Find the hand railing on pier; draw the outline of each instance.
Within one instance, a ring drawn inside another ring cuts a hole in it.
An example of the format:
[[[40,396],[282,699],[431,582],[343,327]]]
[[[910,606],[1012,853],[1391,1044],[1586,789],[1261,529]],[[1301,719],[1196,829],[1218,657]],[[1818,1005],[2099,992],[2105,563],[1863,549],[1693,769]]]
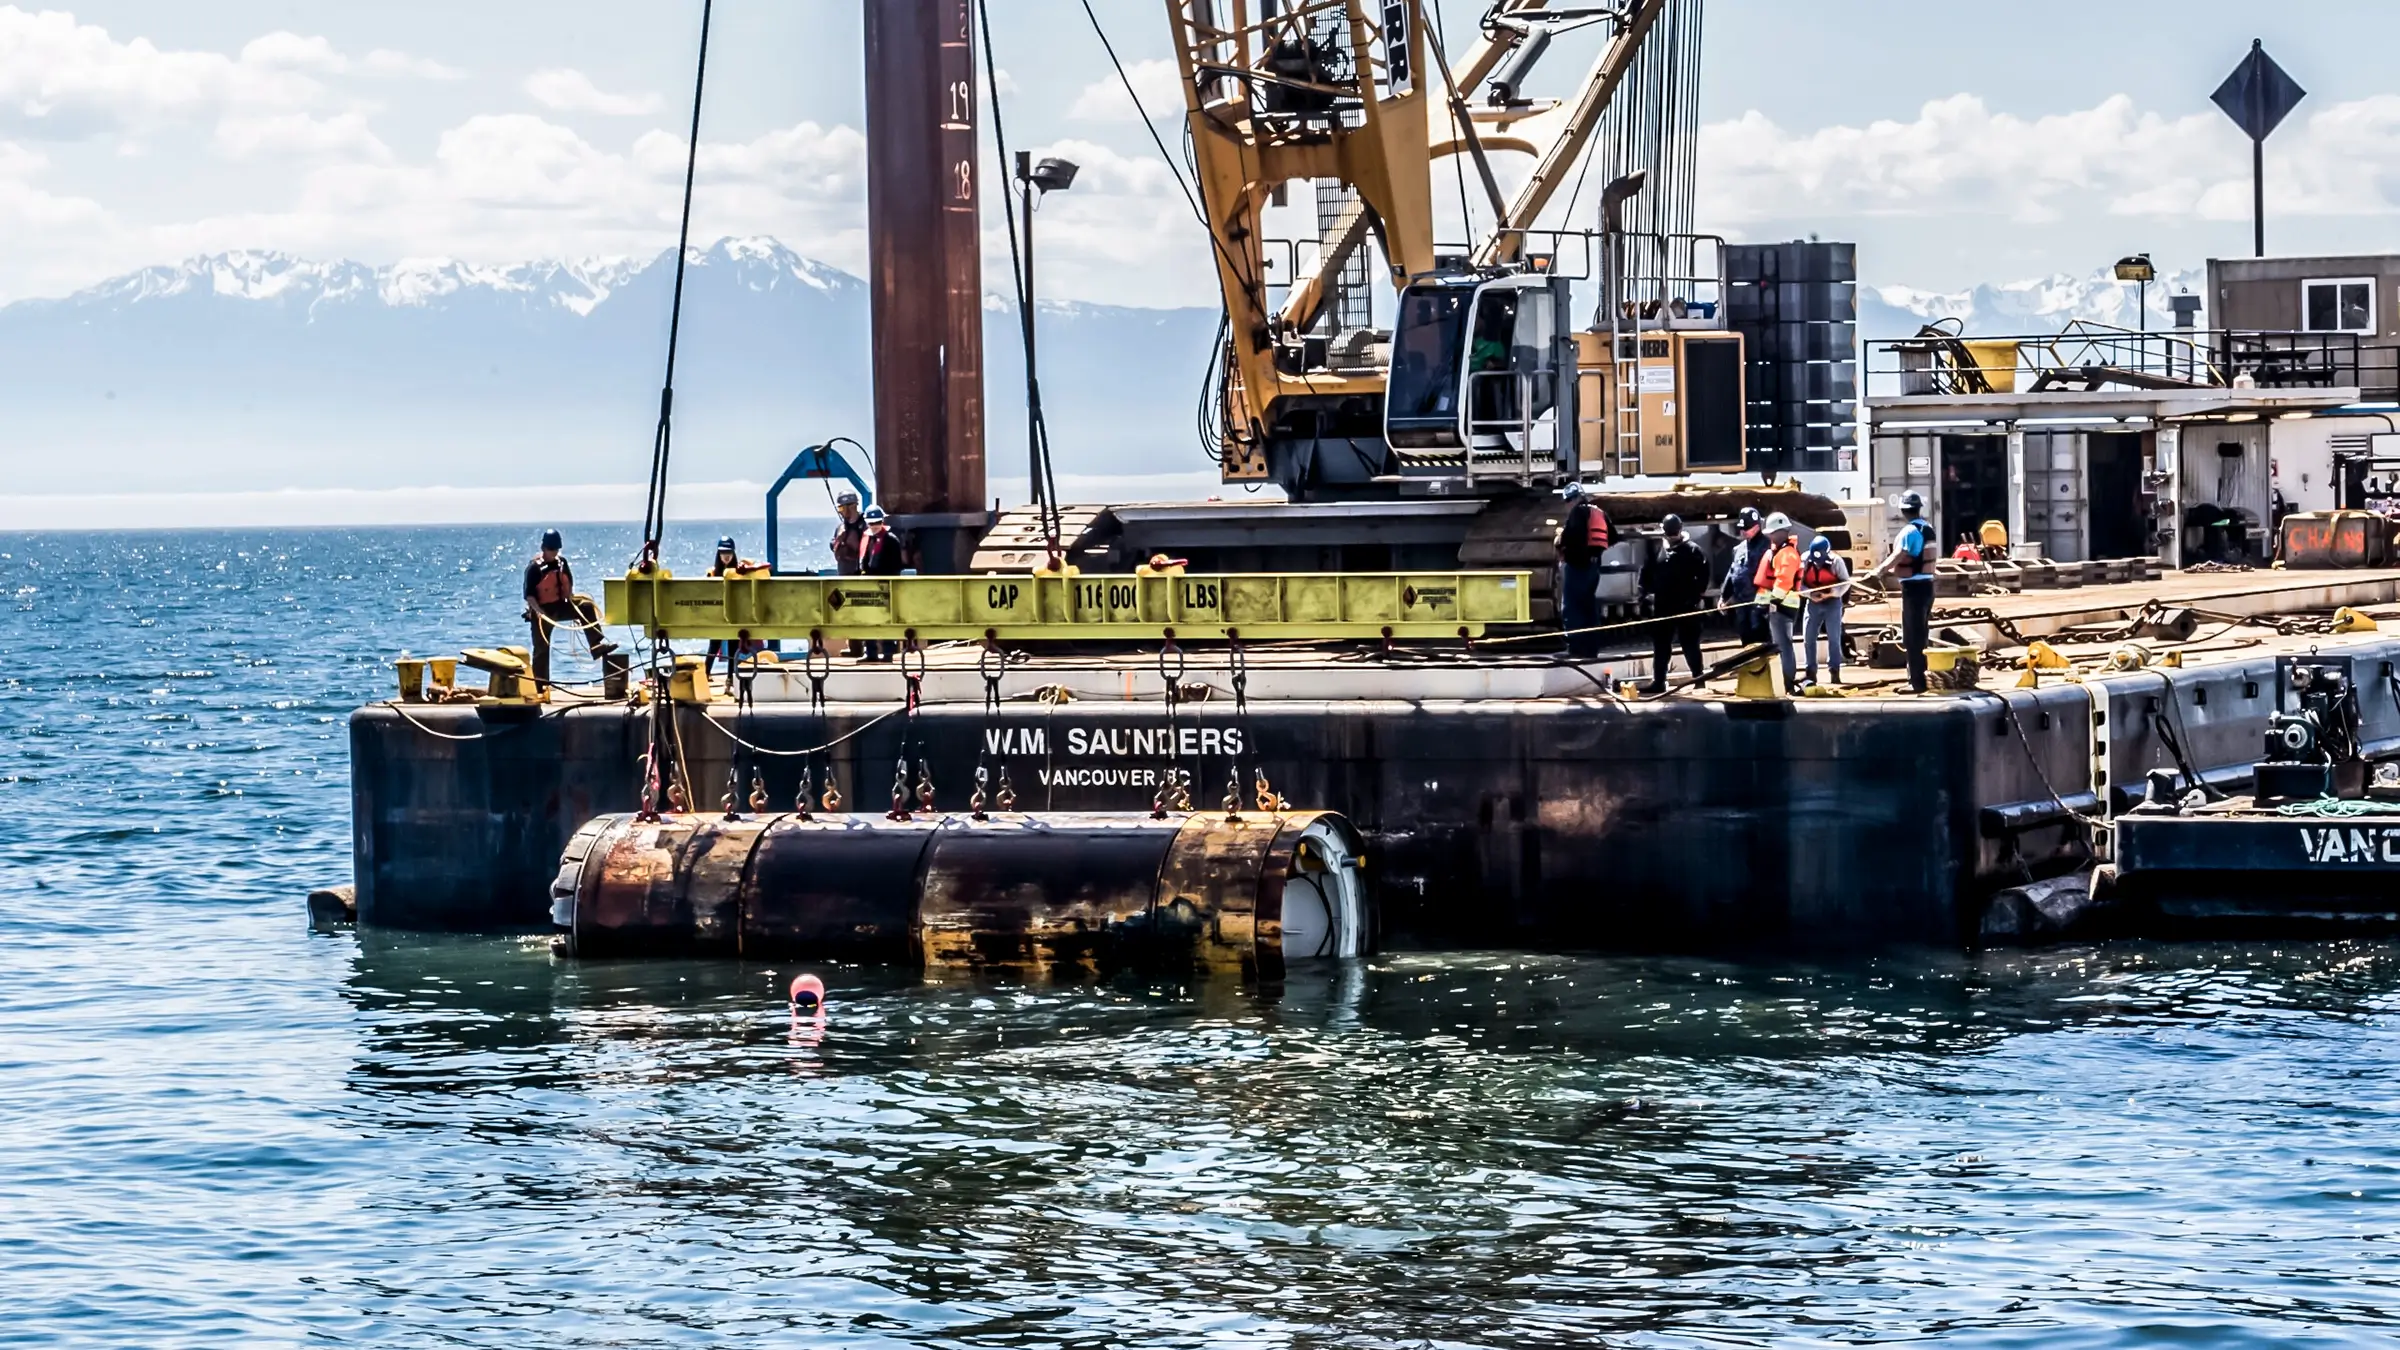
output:
[[[1866,343],[1867,387],[1872,396],[2002,395],[2097,391],[2102,389],[2359,388],[2364,397],[2389,397],[2400,390],[2400,345],[2371,344],[2355,333],[2180,329],[2138,331],[2089,320],[2073,320],[2055,333],[1982,336],[1965,334],[1955,319],[1928,325],[1913,336]]]

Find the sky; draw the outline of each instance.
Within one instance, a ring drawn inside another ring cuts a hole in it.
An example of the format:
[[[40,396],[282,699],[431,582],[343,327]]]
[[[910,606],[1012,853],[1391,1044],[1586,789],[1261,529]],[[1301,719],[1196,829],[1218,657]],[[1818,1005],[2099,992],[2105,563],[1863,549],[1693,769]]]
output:
[[[265,248],[374,262],[445,255],[483,262],[652,254],[672,244],[700,0],[419,0],[334,4],[293,0],[86,0],[66,10],[0,8],[0,302],[65,293],[129,269],[231,248]],[[1738,238],[1856,239],[1867,281],[1939,289],[2096,268],[2136,250],[2173,269],[2249,248],[2248,145],[2206,98],[2256,36],[2311,93],[2268,147],[2269,247],[2276,252],[2379,252],[2400,245],[2400,82],[2377,54],[2400,50],[2400,5],[2386,0],[2082,0],[1971,7],[1906,0],[1709,0],[1704,65],[1701,226]],[[864,265],[860,4],[830,0],[717,0],[694,235],[767,234],[852,271]],[[1014,142],[1076,158],[1086,175],[1044,208],[1046,295],[1166,306],[1214,300],[1205,242],[1110,68],[1078,0],[1000,0],[994,5],[1002,104]],[[1092,0],[1153,114],[1174,99],[1160,0]],[[1579,72],[1590,51],[1563,39],[1550,63],[1551,87]],[[1443,16],[1454,47],[1465,44],[1480,8],[1459,0]]]

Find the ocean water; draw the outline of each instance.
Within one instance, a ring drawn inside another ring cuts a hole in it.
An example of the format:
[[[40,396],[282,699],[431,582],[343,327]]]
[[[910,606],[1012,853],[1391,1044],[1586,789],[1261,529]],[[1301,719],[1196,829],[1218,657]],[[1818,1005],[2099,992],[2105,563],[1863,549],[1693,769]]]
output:
[[[2382,944],[2144,945],[1796,965],[1488,953],[1387,956],[1310,975],[1270,1000],[1234,989],[931,987],[877,972],[834,970],[827,1024],[795,1029],[773,992],[788,971],[710,964],[560,964],[540,941],[309,934],[302,892],[347,875],[346,713],[386,688],[389,656],[514,637],[516,577],[531,531],[468,529],[0,536],[0,1262],[0,1345],[1635,1346],[1944,1341],[1967,1346],[2192,1346],[2400,1341],[2400,948]],[[569,531],[588,582],[631,552],[624,528]],[[693,527],[684,567],[717,532]]]

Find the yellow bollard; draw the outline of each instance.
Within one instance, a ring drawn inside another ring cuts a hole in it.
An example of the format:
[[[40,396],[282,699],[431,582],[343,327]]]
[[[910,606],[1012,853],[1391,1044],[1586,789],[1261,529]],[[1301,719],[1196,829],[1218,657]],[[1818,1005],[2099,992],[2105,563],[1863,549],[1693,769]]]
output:
[[[1788,696],[1782,684],[1779,659],[1772,655],[1759,658],[1736,669],[1735,696],[1742,699],[1765,700],[1782,699]]]

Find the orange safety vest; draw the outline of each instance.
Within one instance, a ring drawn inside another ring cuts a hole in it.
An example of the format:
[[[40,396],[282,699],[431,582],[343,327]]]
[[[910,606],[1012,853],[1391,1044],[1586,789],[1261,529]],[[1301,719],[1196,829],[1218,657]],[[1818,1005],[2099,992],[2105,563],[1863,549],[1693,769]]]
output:
[[[1802,556],[1795,542],[1787,541],[1776,545],[1761,563],[1754,578],[1755,585],[1761,593],[1776,591],[1791,592],[1796,591]],[[1798,597],[1794,595],[1778,602],[1794,608],[1799,604]]]
[[[563,560],[542,569],[537,577],[535,585],[535,599],[538,604],[549,605],[565,603],[572,597],[572,573]]]
[[[1812,592],[1836,586],[1841,580],[1838,569],[1830,562],[1804,564],[1800,573],[1801,587]]]

